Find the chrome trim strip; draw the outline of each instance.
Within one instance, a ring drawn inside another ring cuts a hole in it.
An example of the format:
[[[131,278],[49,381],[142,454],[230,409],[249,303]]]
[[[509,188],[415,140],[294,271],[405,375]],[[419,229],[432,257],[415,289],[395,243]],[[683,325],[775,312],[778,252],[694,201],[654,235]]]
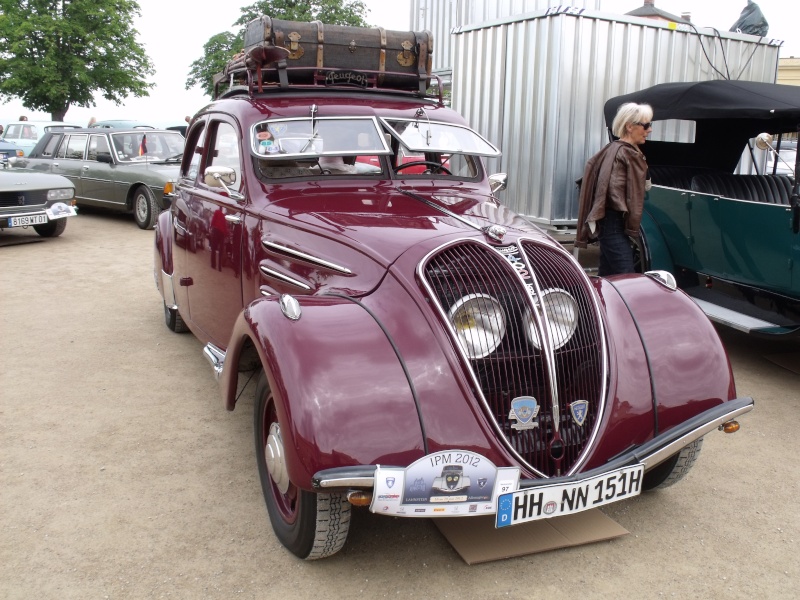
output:
[[[174,310],[178,309],[175,299],[173,276],[166,273],[162,268],[161,272],[162,292],[164,301],[168,308]]]
[[[317,265],[337,271],[344,274],[352,274],[352,271],[348,268],[308,254],[295,250],[289,248],[285,246],[268,241],[262,238],[261,242],[267,251],[271,249],[275,250],[281,253],[286,254]]]
[[[223,370],[226,356],[226,353],[211,343],[208,343],[203,350],[203,354],[214,369],[215,379],[219,379]]]
[[[374,477],[350,477],[352,478],[326,479],[322,478],[318,480],[316,487],[323,489],[329,488],[348,487],[366,487],[370,488],[374,487]]]
[[[305,290],[310,291],[311,287],[300,281],[268,268],[260,264],[259,269],[265,276],[273,278],[295,286]]]

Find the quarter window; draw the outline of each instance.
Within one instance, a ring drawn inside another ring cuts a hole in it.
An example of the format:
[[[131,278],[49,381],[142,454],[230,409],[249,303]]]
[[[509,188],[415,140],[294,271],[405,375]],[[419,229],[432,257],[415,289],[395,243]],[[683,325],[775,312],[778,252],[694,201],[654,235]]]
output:
[[[240,159],[239,140],[234,127],[227,123],[221,122],[217,126],[213,149],[209,156],[208,162],[207,166],[222,166],[232,168],[236,174],[236,180],[233,186],[228,186],[238,191],[242,188]]]

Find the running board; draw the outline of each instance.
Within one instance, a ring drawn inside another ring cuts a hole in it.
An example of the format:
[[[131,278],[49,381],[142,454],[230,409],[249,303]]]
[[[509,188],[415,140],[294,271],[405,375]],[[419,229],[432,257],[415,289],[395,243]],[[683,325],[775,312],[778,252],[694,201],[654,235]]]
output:
[[[701,308],[710,320],[747,333],[757,330],[773,328],[777,329],[781,329],[780,325],[749,316],[707,301],[692,297],[693,301]]]
[[[226,357],[226,353],[209,342],[203,349],[203,354],[214,369],[215,378],[218,380],[221,375]]]

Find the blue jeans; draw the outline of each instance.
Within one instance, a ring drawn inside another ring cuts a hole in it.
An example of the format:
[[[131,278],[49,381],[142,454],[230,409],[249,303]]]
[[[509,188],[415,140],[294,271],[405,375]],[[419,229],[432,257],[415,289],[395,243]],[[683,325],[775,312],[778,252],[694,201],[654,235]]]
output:
[[[625,232],[623,213],[615,210],[607,209],[605,217],[598,222],[598,238],[600,249],[600,258],[598,274],[604,276],[627,273],[634,273],[634,255],[629,239]]]

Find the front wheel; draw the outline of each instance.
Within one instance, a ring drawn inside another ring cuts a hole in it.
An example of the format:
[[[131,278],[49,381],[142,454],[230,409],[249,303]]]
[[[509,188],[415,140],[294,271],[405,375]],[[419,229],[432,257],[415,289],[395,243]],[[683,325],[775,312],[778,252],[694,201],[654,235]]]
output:
[[[159,211],[152,191],[147,186],[141,185],[135,189],[133,200],[133,210],[136,223],[141,229],[151,229],[155,226]]]
[[[265,373],[262,371],[256,388],[254,418],[254,429],[258,470],[267,509],[275,535],[286,548],[301,559],[313,560],[331,556],[342,548],[346,540],[350,524],[351,506],[342,494],[332,494],[312,493],[298,488],[290,481],[287,470],[285,450],[273,396]]]
[[[655,489],[665,488],[673,485],[679,481],[687,474],[694,464],[702,447],[703,437],[682,448],[677,454],[676,454],[666,460],[644,474],[643,485],[643,490],[647,491]]]
[[[60,236],[64,231],[67,224],[67,218],[62,218],[60,219],[52,220],[45,224],[37,225],[32,226],[34,230],[39,236],[47,238]]]

